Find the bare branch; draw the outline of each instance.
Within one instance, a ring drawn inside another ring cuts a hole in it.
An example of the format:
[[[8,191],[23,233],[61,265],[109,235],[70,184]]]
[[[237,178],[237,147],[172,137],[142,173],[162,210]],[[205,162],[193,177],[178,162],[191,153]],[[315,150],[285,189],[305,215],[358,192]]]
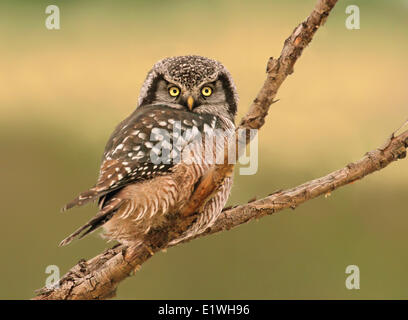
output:
[[[329,194],[336,189],[359,180],[363,178],[369,174],[384,168],[396,160],[405,158],[408,145],[408,129],[398,136],[389,138],[385,145],[367,153],[363,158],[325,176],[305,183],[291,189],[276,192],[265,198],[232,208],[224,211],[211,228],[204,233],[195,237],[200,237],[230,229],[237,226],[254,219],[258,219],[266,215],[269,215],[287,208],[295,209],[299,205],[318,196]]]
[[[406,157],[406,151],[408,147],[408,129],[396,137],[392,135],[384,145],[366,154],[363,158],[325,176],[305,183],[294,188],[274,193],[265,198],[225,210],[213,226],[204,233],[197,236],[196,238],[209,235],[236,227],[242,224],[274,213],[287,208],[294,208],[303,203],[319,196],[328,194],[340,187],[357,181],[369,174],[384,168],[393,162]],[[149,249],[137,250],[120,245],[110,249],[88,261],[81,261],[68,272],[61,280],[59,288],[51,289],[41,289],[36,299],[104,299],[113,296],[117,284],[128,276],[153,255]]]
[[[295,28],[290,37],[286,39],[279,59],[270,58],[266,69],[267,77],[261,89],[257,95],[249,109],[248,113],[242,119],[236,131],[236,137],[239,139],[238,131],[242,129],[260,129],[264,124],[270,105],[272,104],[281,85],[288,75],[292,74],[295,63],[302,53],[304,48],[310,43],[315,33],[325,22],[330,12],[338,0],[318,0],[314,9],[305,21],[300,24]],[[233,169],[233,164],[228,163],[227,156],[229,152],[227,145],[224,152],[225,158],[224,164],[220,164],[214,165],[204,177],[201,182],[197,187],[190,200],[190,205],[185,208],[182,213],[185,217],[194,214],[212,195],[220,186],[223,182],[225,178],[231,174]],[[249,143],[249,130],[247,130],[246,143]],[[240,156],[237,152],[236,157]]]

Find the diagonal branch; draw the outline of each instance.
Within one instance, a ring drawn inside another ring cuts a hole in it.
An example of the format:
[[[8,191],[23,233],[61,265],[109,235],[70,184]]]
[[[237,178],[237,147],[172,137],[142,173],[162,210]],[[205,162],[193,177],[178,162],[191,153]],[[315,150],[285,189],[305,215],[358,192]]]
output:
[[[244,116],[236,130],[236,140],[241,139],[239,132],[245,129],[246,135],[246,143],[248,144],[250,140],[249,129],[260,129],[264,124],[270,105],[273,103],[279,88],[288,75],[292,74],[295,63],[301,55],[304,49],[311,41],[315,33],[325,22],[330,12],[338,0],[318,0],[313,10],[306,20],[297,26],[289,37],[285,41],[280,57],[277,60],[270,56],[266,69],[267,77],[262,87],[250,107],[248,113]],[[185,217],[194,214],[216,191],[221,185],[226,177],[231,175],[234,165],[225,160],[223,164],[218,164],[213,166],[203,178],[189,201],[190,205],[184,208],[182,213]],[[226,159],[230,153],[226,145],[224,153]],[[236,158],[240,156],[237,151]]]
[[[343,168],[293,188],[282,191],[278,191],[262,199],[238,206],[225,210],[212,227],[205,232],[196,236],[196,238],[208,235],[233,228],[249,221],[263,217],[288,208],[294,209],[301,204],[322,195],[328,195],[333,191],[341,187],[359,180],[372,173],[380,170],[384,168],[394,161],[405,158],[408,146],[408,129],[396,137],[392,135],[385,145],[367,153],[363,158],[355,162],[350,163]]]
[[[60,281],[57,287],[39,289],[37,299],[103,299],[111,297],[115,294],[116,286],[124,279],[140,268],[141,264],[151,257],[154,253],[169,247],[168,243],[186,230],[196,217],[195,213],[217,189],[223,181],[231,172],[233,168],[230,164],[215,165],[204,178],[191,199],[191,203],[172,224],[149,233],[145,240],[146,246],[137,248],[118,245],[87,261],[82,260],[69,271]],[[226,210],[209,230],[197,237],[203,236],[229,229],[249,221],[255,218],[259,218],[289,207],[294,208],[304,202],[321,195],[326,194],[342,186],[360,179],[373,172],[381,169],[393,162],[406,156],[406,149],[408,145],[408,130],[395,137],[394,133],[384,146],[366,154],[362,159],[349,165],[326,176],[285,191],[277,192],[263,199]],[[294,65],[304,49],[311,41],[315,33],[324,23],[337,0],[318,0],[314,9],[305,21],[298,25],[286,41],[278,59],[270,58],[267,65],[267,78],[252,104],[248,113],[242,120],[238,129],[259,129],[263,125],[270,106],[274,100],[278,90],[288,75],[292,74]],[[249,143],[249,135],[245,141]]]
[[[374,172],[383,169],[391,163],[406,157],[406,151],[408,147],[408,129],[397,136],[392,135],[388,140],[385,145],[367,153],[363,158],[325,176],[305,183],[291,189],[276,192],[265,198],[225,210],[212,227],[194,238],[206,236],[233,228],[247,222],[269,215],[287,208],[294,208],[303,203],[319,196],[328,194],[340,187],[357,181]],[[115,289],[119,282],[139,269],[141,265],[153,255],[149,250],[135,251],[122,245],[118,245],[93,258],[88,261],[82,260],[75,266],[61,279],[59,288],[39,290],[39,295],[34,299],[104,299],[113,296]]]

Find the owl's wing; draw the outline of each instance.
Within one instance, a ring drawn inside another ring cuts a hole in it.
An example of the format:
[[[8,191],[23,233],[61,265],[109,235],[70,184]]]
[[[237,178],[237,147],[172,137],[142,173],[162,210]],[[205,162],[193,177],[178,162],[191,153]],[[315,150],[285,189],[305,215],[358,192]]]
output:
[[[172,168],[172,163],[165,164],[161,163],[157,165],[152,162],[150,158],[150,154],[153,144],[149,139],[153,128],[157,126],[161,115],[159,108],[147,112],[138,108],[136,111],[118,125],[110,137],[105,148],[99,173],[99,177],[95,186],[83,192],[63,207],[62,212],[76,206],[80,206],[121,188],[128,184],[142,180],[150,179],[158,174],[167,172]]]
[[[158,175],[169,174],[176,163],[175,159],[179,159],[184,146],[197,138],[197,134],[203,131],[206,125],[215,129],[217,118],[210,115],[201,115],[168,107],[164,105],[148,105],[139,108],[125,120],[119,124],[111,136],[105,148],[98,181],[95,186],[82,193],[66,205],[62,210],[67,210],[73,207],[82,205],[122,188],[128,184],[151,179]]]
[[[141,181],[151,179],[158,175],[169,174],[177,163],[185,147],[197,139],[202,139],[200,132],[205,131],[205,126],[215,128],[217,121],[216,117],[209,115],[198,115],[193,113],[175,109],[162,105],[155,105],[137,109],[131,116],[118,125],[108,142],[106,146],[100,171],[100,175],[96,185],[92,188],[82,193],[64,207],[64,211],[77,205],[82,205],[92,200],[99,198],[100,204],[100,211],[89,222],[82,226],[60,243],[61,246],[69,244],[76,237],[82,238],[102,225],[110,219],[126,200],[115,196],[116,192],[127,185]]]

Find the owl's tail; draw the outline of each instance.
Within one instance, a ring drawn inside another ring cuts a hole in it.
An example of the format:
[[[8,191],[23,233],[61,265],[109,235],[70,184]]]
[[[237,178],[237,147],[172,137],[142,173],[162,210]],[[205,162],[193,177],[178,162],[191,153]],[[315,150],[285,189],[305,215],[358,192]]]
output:
[[[95,217],[90,220],[89,222],[82,226],[73,233],[66,238],[60,242],[59,246],[64,246],[70,243],[76,238],[80,239],[89,234],[104,224],[111,219],[114,214],[118,209],[123,202],[123,199],[113,198],[97,213]]]
[[[83,192],[74,199],[64,206],[61,210],[63,212],[76,206],[81,206],[91,201],[103,196],[112,191],[113,190],[108,190],[107,188],[103,188],[99,186],[95,186],[95,187]]]

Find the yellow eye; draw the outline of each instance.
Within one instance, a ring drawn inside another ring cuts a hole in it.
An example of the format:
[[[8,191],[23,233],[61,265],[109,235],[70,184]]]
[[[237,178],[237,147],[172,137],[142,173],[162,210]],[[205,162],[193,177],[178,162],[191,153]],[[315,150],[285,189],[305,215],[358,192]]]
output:
[[[175,97],[177,97],[180,93],[180,89],[178,87],[174,86],[173,86],[169,88],[169,92],[170,96]]]
[[[206,86],[202,88],[201,92],[203,96],[208,97],[212,94],[212,88],[207,86]]]

